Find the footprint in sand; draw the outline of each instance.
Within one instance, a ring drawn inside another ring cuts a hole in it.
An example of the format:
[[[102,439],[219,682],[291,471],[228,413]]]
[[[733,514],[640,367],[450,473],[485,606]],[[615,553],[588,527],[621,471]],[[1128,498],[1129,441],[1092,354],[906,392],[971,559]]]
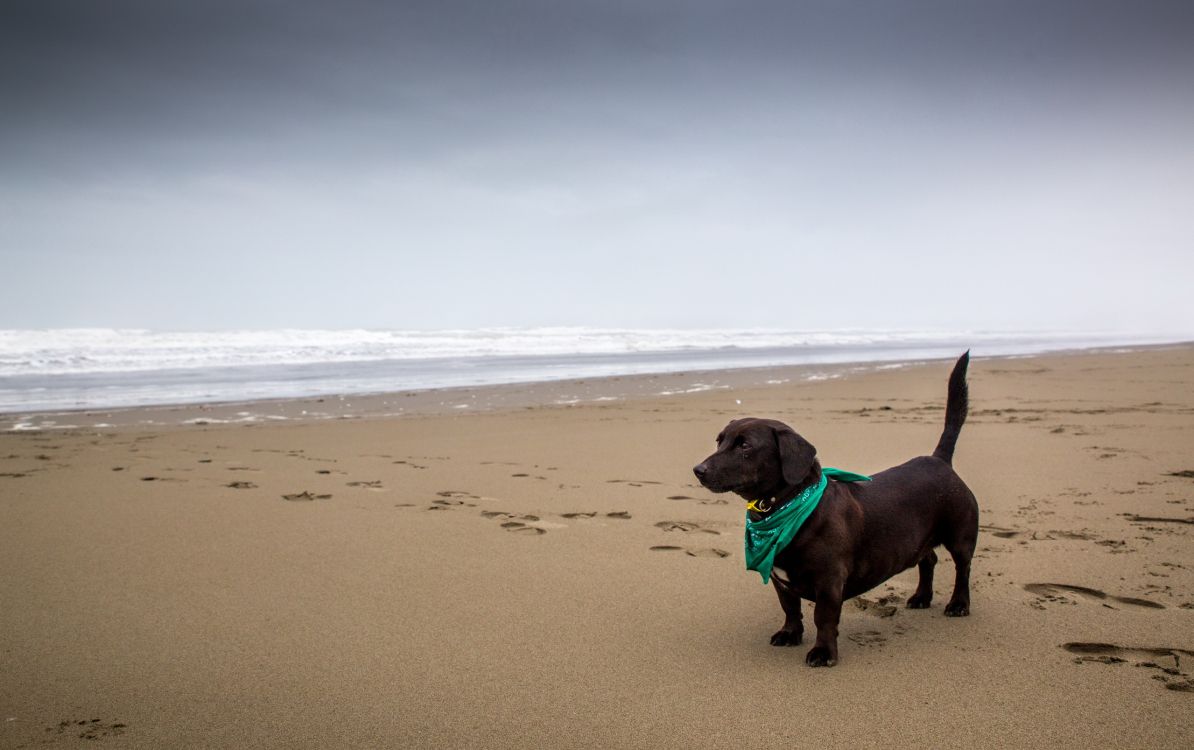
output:
[[[605,513],[606,517],[622,520],[627,520],[632,518],[631,514],[627,511],[618,511],[614,512]]]
[[[1145,599],[1112,595],[1097,589],[1074,585],[1055,583],[1031,583],[1023,585],[1025,590],[1039,597],[1029,605],[1037,609],[1044,609],[1045,603],[1075,604],[1073,600],[1065,594],[1075,594],[1081,597],[1101,602],[1106,607],[1116,609],[1106,602],[1111,601],[1132,606],[1153,609],[1165,609],[1164,605]]]
[[[847,638],[854,643],[865,647],[876,646],[880,646],[886,643],[887,639],[880,631],[867,630],[847,635]]]
[[[1059,539],[1089,541],[1097,539],[1092,535],[1084,532],[1067,530],[1034,531],[1030,532],[990,525],[980,525],[980,530],[999,538],[1015,538],[1028,534],[1031,541],[1051,541]]]
[[[561,514],[561,517],[571,519],[587,519],[595,517],[598,513],[594,512],[570,512]]]
[[[607,480],[607,483],[622,483],[627,484],[630,486],[640,487],[646,485],[658,485],[662,484],[661,482],[649,480],[638,480],[616,479],[611,480]]]
[[[463,491],[446,490],[435,493],[438,497],[450,499],[480,499],[476,495]]]
[[[363,480],[361,481],[351,481],[347,483],[347,486],[354,487],[359,487],[374,490],[380,490],[384,489],[382,482],[379,480]]]
[[[254,489],[258,487],[254,483],[247,481],[234,481],[225,485],[225,487],[236,489]]]
[[[72,720],[63,720],[56,725],[44,729],[48,733],[55,732],[59,734],[76,734],[80,739],[91,740],[96,740],[102,737],[120,736],[127,730],[128,725],[121,722],[104,722],[100,719]]]
[[[533,535],[541,535],[546,533],[545,529],[534,526],[518,521],[508,521],[501,524],[501,527],[508,531]]]
[[[853,604],[856,608],[874,616],[882,618],[888,618],[896,615],[898,611],[898,607],[891,603],[898,601],[900,598],[893,595],[888,595],[877,600],[873,600],[859,596],[851,600]]]
[[[304,491],[300,493],[286,494],[281,497],[288,501],[311,501],[318,500],[329,499],[333,496],[330,494],[316,494],[309,491]]]
[[[518,514],[501,511],[486,510],[481,512],[482,517],[493,519],[507,519],[500,525],[503,529],[512,532],[530,535],[543,535],[548,530],[541,525],[532,524],[543,524],[539,516],[531,514]],[[545,524],[557,528],[563,528],[563,524]]]
[[[0,473],[0,477],[7,478],[18,478],[27,476],[27,473],[15,472],[4,472]]]
[[[1079,532],[1067,530],[1051,530],[1046,533],[1045,539],[1060,539],[1090,541],[1096,539],[1093,535],[1083,532]]]
[[[1025,532],[1012,529],[988,525],[980,525],[979,529],[1000,538],[1013,538],[1020,535]]]
[[[729,503],[725,498],[698,498],[682,495],[667,496],[667,500],[683,501],[685,500],[698,502],[703,505],[724,505]]]
[[[650,551],[661,551],[665,552],[676,551],[683,551],[686,555],[694,557],[717,558],[725,558],[731,554],[727,551],[715,548],[688,548],[672,545],[656,545],[649,548]]]
[[[1153,679],[1162,682],[1167,689],[1182,692],[1194,692],[1194,679],[1182,670],[1181,657],[1194,657],[1194,651],[1179,648],[1165,647],[1131,647],[1099,642],[1069,642],[1061,645],[1065,651],[1077,655],[1074,659],[1075,664],[1098,663],[1110,665],[1121,665],[1137,659],[1133,665],[1137,667],[1159,670],[1162,674],[1153,675]]]
[[[1168,523],[1194,525],[1194,518],[1160,517],[1148,516],[1144,516],[1133,514],[1123,514],[1131,523],[1146,523],[1150,524],[1157,523]]]
[[[467,501],[481,499],[477,496],[467,492],[451,490],[446,490],[435,493],[440,499],[432,500],[433,506],[428,510],[443,510],[449,507],[457,506],[476,507],[476,503]]]
[[[694,523],[679,521],[662,521],[655,524],[656,527],[669,532],[674,531],[678,531],[686,533],[704,533],[716,535],[721,534],[718,531],[702,527]]]

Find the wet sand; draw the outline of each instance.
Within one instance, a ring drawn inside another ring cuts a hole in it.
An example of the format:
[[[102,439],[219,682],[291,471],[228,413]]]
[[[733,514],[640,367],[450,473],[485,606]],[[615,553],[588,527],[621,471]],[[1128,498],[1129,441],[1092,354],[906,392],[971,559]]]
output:
[[[932,609],[903,610],[916,578],[910,570],[844,608],[838,667],[814,670],[802,664],[806,646],[781,649],[767,643],[783,620],[773,592],[742,566],[742,504],[696,487],[690,471],[728,418],[750,415],[784,419],[816,445],[825,464],[870,473],[931,450],[940,434],[949,362],[914,363],[900,368],[784,368],[446,391],[328,401],[154,409],[26,420],[31,428],[0,437],[0,748],[102,743],[112,747],[860,747],[1090,747],[1188,747],[1194,732],[1194,475],[1194,408],[1194,346],[973,361],[970,414],[954,462],[979,499],[982,518],[970,618],[944,618],[952,563],[943,555]],[[36,430],[46,420],[80,428]]]

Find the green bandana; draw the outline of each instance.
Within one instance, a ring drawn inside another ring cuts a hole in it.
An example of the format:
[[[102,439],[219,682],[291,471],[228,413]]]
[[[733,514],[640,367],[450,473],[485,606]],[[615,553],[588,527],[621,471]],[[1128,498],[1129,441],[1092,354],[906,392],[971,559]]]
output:
[[[747,512],[745,530],[745,556],[747,569],[759,571],[765,584],[769,582],[775,556],[788,545],[818,505],[830,478],[845,482],[871,481],[869,476],[827,467],[822,470],[820,482],[805,489],[781,508],[757,521],[752,521]]]

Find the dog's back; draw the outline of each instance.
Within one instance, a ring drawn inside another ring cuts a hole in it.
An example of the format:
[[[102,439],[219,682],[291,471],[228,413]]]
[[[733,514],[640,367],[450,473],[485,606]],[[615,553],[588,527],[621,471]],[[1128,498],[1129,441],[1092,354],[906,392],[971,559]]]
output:
[[[977,537],[979,512],[975,496],[953,469],[952,460],[957,441],[968,412],[968,388],[966,380],[969,357],[968,350],[957,360],[949,379],[944,430],[932,455],[916,457],[902,464],[873,474],[870,482],[849,485],[842,489],[860,504],[863,522],[855,547],[854,575],[847,585],[847,595],[862,593],[897,572],[909,568],[930,557],[934,547],[944,546],[954,554],[963,556],[966,569]]]

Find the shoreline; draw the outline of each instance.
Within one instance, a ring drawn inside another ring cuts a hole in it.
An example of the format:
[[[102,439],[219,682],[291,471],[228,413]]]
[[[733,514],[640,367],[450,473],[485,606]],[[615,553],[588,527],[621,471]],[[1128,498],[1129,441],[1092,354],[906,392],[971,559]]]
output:
[[[0,433],[135,428],[139,427],[155,429],[219,425],[320,422],[330,420],[377,419],[488,412],[543,407],[563,407],[688,394],[747,387],[762,387],[847,378],[870,372],[918,367],[952,359],[948,356],[899,360],[861,360],[823,364],[769,365],[591,377],[344,394],[188,403],[169,403],[122,407],[0,412]],[[1033,353],[974,356],[975,361],[1017,360],[1155,351],[1194,347],[1194,340],[1163,343],[1072,348]]]

